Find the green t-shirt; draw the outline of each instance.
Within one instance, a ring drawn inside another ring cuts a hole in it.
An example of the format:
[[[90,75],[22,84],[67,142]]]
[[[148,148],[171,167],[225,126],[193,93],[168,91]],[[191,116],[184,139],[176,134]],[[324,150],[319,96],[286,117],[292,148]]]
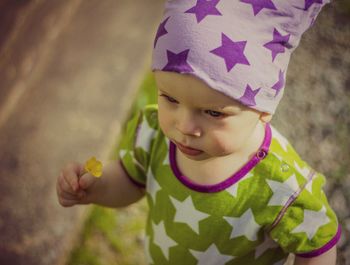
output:
[[[184,265],[205,264],[260,265],[283,264],[289,253],[309,257],[320,255],[336,244],[340,236],[340,228],[335,214],[329,205],[322,188],[325,183],[325,176],[316,172],[301,159],[286,139],[277,132],[270,124],[266,125],[264,141],[259,152],[237,172],[223,182],[213,185],[201,185],[194,183],[181,173],[176,162],[176,146],[166,138],[160,129],[158,122],[157,105],[149,105],[130,121],[121,143],[120,160],[131,180],[137,185],[145,187],[149,209],[146,230],[146,251],[149,264],[162,265],[169,264]]]

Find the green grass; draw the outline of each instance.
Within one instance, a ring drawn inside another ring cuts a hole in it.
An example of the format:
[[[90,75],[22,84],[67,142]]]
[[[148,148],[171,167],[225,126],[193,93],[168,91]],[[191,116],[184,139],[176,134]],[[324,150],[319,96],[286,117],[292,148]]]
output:
[[[139,265],[146,264],[143,248],[143,237],[145,225],[147,208],[145,198],[138,203],[122,209],[113,209],[96,206],[92,206],[84,225],[81,235],[69,258],[68,265]],[[148,73],[145,77],[142,83],[137,97],[130,111],[130,116],[141,108],[146,104],[155,103],[157,98],[155,82],[152,73]],[[111,149],[111,159],[116,159],[118,155],[118,143]]]

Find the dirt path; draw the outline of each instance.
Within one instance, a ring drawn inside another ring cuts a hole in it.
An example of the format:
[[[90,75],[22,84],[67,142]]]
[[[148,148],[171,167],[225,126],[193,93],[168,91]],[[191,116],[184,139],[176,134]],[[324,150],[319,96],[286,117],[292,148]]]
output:
[[[55,1],[33,0],[19,10],[17,20],[8,22],[14,26],[7,39],[1,39],[0,54],[0,131],[0,264],[53,265],[66,258],[66,251],[70,249],[70,242],[81,226],[79,219],[84,207],[65,209],[58,204],[55,187],[56,179],[62,166],[72,160],[83,161],[93,155],[106,159],[115,143],[123,119],[130,105],[130,99],[141,81],[147,68],[153,36],[160,11],[160,1],[146,0],[138,2],[126,0]],[[5,0],[6,3],[15,5],[14,1]],[[4,22],[7,18],[2,16],[0,21]]]

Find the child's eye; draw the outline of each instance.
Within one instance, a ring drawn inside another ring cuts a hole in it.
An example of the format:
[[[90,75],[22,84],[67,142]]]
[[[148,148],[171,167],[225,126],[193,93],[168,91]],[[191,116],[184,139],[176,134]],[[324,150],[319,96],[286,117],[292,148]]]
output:
[[[172,103],[178,103],[175,99],[171,97],[164,94],[159,95],[163,97],[167,99],[166,100]]]
[[[225,116],[224,115],[223,113],[217,111],[209,110],[205,110],[205,113],[209,114],[211,116],[216,118],[221,117]]]

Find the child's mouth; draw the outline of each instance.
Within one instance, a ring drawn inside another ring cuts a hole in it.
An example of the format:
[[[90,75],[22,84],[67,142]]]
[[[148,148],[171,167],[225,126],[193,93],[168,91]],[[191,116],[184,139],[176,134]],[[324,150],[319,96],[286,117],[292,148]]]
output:
[[[176,143],[175,141],[176,145],[181,152],[187,155],[194,156],[196,156],[202,153],[203,153],[203,151],[196,149],[186,146],[183,145],[177,142]]]

